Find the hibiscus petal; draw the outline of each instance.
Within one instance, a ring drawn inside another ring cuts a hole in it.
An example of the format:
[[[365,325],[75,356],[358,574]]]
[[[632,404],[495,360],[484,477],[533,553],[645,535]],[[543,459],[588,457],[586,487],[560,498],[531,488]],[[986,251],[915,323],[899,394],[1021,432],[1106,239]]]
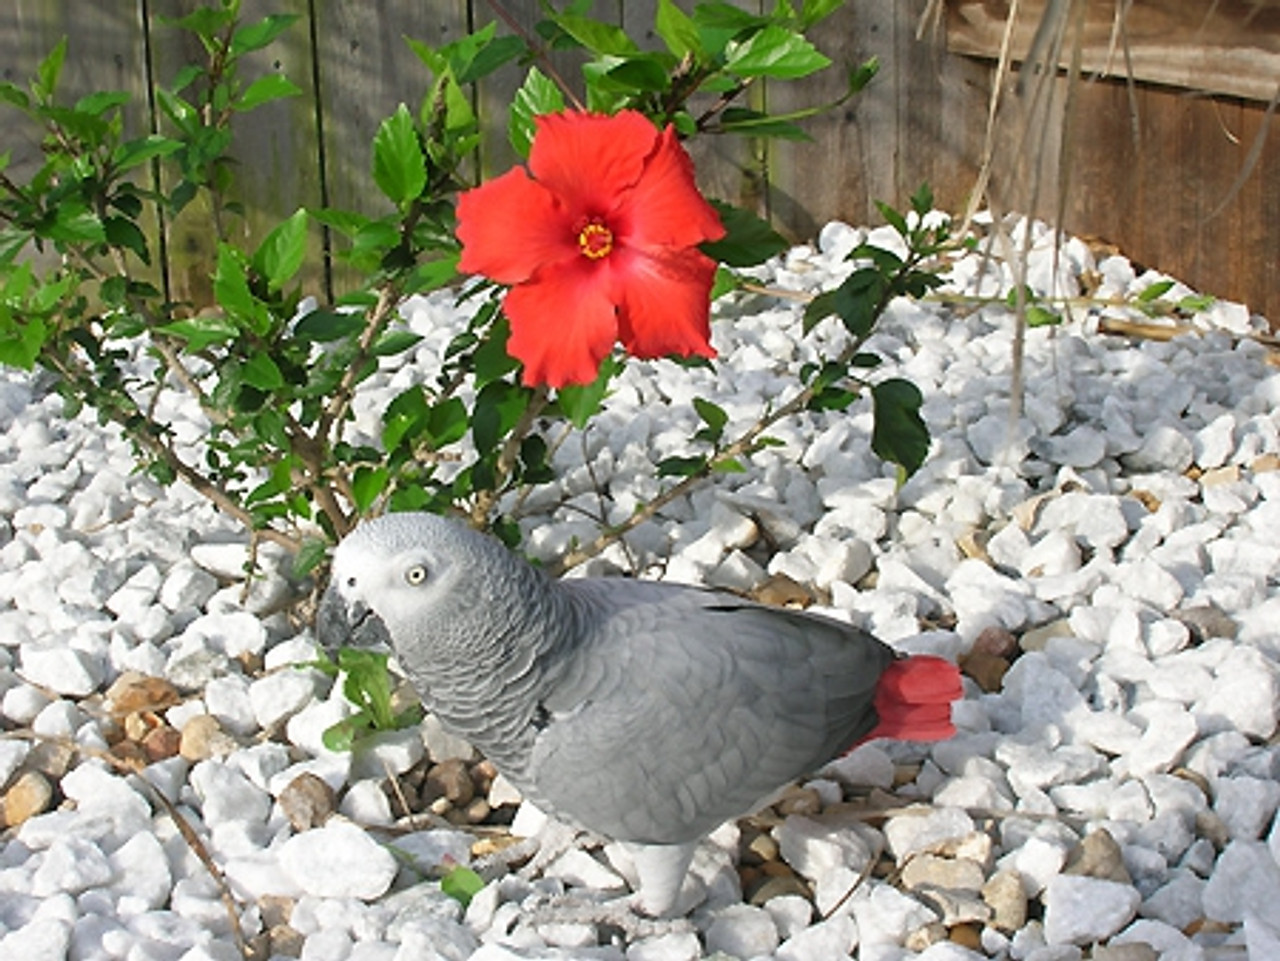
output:
[[[500,283],[513,284],[529,280],[540,267],[578,256],[577,238],[562,207],[547,189],[530,178],[523,168],[517,167],[498,177],[460,195],[457,207],[457,235],[463,246],[458,268],[464,272],[483,275]]]
[[[721,239],[726,233],[717,213],[698,191],[691,159],[676,139],[674,129],[669,127],[662,133],[659,144],[633,187],[624,194],[616,212],[610,219],[610,224],[624,243],[640,247],[658,246],[691,247],[705,241]]]
[[[573,216],[605,217],[615,207],[622,192],[635,185],[656,145],[659,133],[652,123],[640,112],[625,110],[613,115],[571,112],[542,115],[536,118],[536,133],[531,146],[529,165],[534,177],[561,200]]]
[[[672,249],[663,248],[645,251],[621,250],[609,259],[615,286],[614,298],[620,303],[618,323],[619,337],[628,352],[642,359],[674,355],[712,357],[716,355],[710,344],[709,296],[716,269],[716,263],[694,248]]]
[[[590,383],[596,378],[600,363],[610,351],[617,337],[617,320],[615,306],[609,295],[609,275],[602,266],[578,257],[576,262],[541,271],[530,281],[514,287],[506,295],[503,308],[510,322],[511,332],[507,347],[509,353],[524,364],[522,380],[528,386],[543,384],[553,387]]]

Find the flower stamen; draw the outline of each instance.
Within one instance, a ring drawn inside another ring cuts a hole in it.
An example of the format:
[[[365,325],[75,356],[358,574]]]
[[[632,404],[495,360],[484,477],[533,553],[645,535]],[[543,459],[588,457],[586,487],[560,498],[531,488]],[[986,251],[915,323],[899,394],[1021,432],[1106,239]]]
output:
[[[597,221],[591,221],[581,228],[578,237],[578,242],[581,253],[589,259],[596,260],[603,258],[611,252],[613,245],[613,235],[607,226]]]

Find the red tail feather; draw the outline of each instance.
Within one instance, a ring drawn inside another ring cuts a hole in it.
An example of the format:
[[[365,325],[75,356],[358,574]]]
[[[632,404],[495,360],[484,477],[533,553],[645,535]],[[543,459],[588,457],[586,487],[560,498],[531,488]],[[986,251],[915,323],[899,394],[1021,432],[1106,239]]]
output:
[[[879,738],[918,741],[947,739],[957,733],[951,719],[951,703],[961,698],[963,691],[959,670],[954,664],[942,658],[924,655],[910,657],[892,662],[881,676],[874,697],[874,706],[879,717],[878,725],[859,742]]]

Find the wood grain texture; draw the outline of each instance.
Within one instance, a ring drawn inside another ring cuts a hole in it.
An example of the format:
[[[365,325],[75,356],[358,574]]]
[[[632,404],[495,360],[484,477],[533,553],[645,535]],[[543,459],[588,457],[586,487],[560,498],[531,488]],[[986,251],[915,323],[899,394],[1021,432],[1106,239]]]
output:
[[[1118,0],[1087,0],[1081,60],[1085,71],[1113,77],[1131,76],[1139,80],[1203,92],[1269,101],[1280,83],[1280,5],[1261,4],[1251,0],[1216,0],[1212,3],[1186,3],[1169,0],[1134,0],[1117,26]],[[997,58],[1010,10],[1009,0],[947,0],[947,46],[954,53]],[[1021,0],[1011,46],[1016,60],[1024,60],[1047,3],[1043,0]]]

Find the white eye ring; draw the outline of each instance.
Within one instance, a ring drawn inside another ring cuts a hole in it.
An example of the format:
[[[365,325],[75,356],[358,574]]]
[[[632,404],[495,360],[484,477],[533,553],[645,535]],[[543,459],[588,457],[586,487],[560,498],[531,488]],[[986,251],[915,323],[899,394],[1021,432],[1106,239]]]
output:
[[[428,574],[426,567],[422,565],[414,565],[407,570],[404,576],[407,583],[412,586],[416,586],[420,585],[426,581]]]

